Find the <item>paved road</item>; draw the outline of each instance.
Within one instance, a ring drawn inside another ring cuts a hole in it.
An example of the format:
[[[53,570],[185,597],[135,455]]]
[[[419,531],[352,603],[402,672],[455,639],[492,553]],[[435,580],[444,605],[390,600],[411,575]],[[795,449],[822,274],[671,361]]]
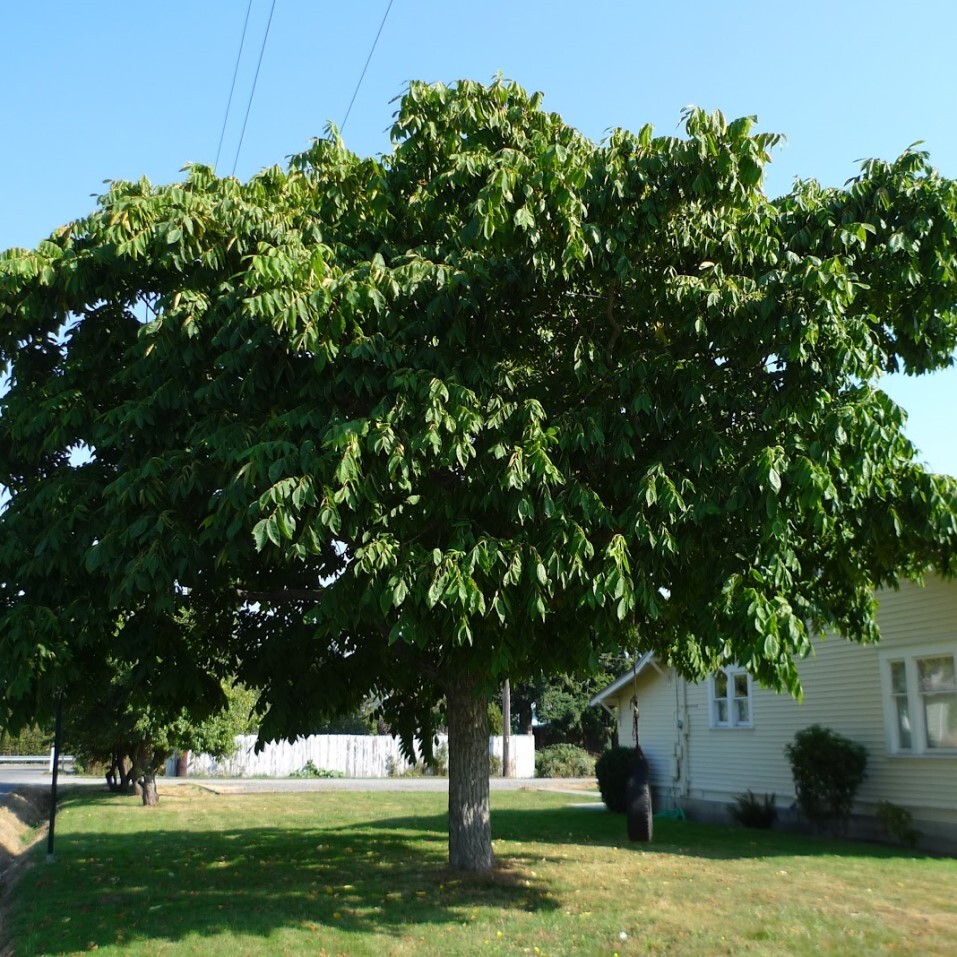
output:
[[[448,791],[448,778],[422,776],[424,777],[304,779],[276,778],[243,778],[235,779],[188,777],[184,778],[164,777],[159,779],[160,792],[167,787],[194,785],[221,794],[242,793],[324,791]],[[536,789],[575,794],[590,795],[596,791],[594,778],[549,779],[545,778],[525,779],[491,778],[490,783],[492,790]],[[22,785],[50,786],[51,776],[45,769],[2,765],[0,769],[0,796]],[[85,777],[61,772],[58,781],[60,787],[75,786],[105,787],[103,777]]]

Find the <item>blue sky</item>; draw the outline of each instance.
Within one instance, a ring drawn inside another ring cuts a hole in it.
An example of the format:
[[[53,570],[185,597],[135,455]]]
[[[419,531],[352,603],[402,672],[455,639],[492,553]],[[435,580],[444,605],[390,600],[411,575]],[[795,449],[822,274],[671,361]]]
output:
[[[546,95],[545,105],[597,140],[611,127],[637,128],[649,121],[661,132],[676,132],[681,107],[692,104],[734,115],[758,114],[760,128],[788,135],[767,176],[767,192],[781,194],[797,176],[837,185],[855,173],[857,158],[894,156],[921,139],[941,172],[957,178],[957,55],[957,3],[952,0],[804,0],[799,4],[752,0],[576,2],[568,0],[491,0],[470,4],[433,0],[395,0],[343,134],[350,148],[365,155],[387,151],[393,102],[409,80],[489,79],[498,72]],[[147,176],[157,182],[173,181],[186,161],[214,162],[248,0],[166,0],[162,3],[44,1],[4,5],[0,47],[0,89],[5,91],[0,143],[0,246],[33,245],[59,225],[90,210],[105,180]],[[301,0],[277,0],[236,174],[245,177],[304,148],[331,120],[340,125],[389,0],[355,0],[348,4]],[[910,414],[908,433],[931,468],[957,475],[957,369],[916,380],[891,377],[884,386]],[[254,0],[218,171],[231,172],[271,0]]]

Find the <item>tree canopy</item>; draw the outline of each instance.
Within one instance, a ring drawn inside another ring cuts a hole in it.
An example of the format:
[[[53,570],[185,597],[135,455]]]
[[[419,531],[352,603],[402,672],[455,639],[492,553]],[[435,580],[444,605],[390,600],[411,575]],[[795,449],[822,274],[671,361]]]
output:
[[[394,118],[392,151],[375,159],[351,154],[333,128],[305,152],[244,182],[192,165],[182,183],[114,182],[91,215],[61,228],[36,248],[0,255],[0,349],[8,382],[0,404],[0,480],[10,495],[0,517],[0,692],[8,723],[30,719],[88,656],[117,655],[116,616],[139,622],[141,643],[122,652],[170,683],[170,695],[207,693],[228,673],[261,690],[262,736],[293,735],[375,693],[394,730],[429,735],[436,698],[449,700],[454,809],[456,736],[483,719],[455,708],[483,700],[507,676],[579,671],[622,644],[655,652],[692,677],[735,659],[766,684],[798,691],[795,663],[823,628],[863,641],[876,639],[873,590],[933,566],[950,572],[957,538],[955,480],[924,471],[902,431],[903,414],[878,387],[883,372],[921,373],[949,365],[957,340],[957,190],[914,148],[892,162],[869,160],[843,189],[800,181],[781,199],[764,196],[761,173],[778,136],[753,131],[753,119],[687,111],[684,138],[618,130],[596,145],[513,83],[495,84],[410,85]],[[188,608],[200,641],[167,625]]]

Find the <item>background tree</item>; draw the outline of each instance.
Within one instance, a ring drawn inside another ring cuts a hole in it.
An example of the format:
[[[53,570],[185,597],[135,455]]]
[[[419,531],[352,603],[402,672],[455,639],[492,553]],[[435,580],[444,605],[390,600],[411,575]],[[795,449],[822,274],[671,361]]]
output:
[[[224,759],[235,752],[237,735],[249,732],[254,725],[253,714],[256,693],[235,683],[223,686],[224,706],[210,713],[208,707],[194,705],[193,709],[155,706],[138,683],[135,668],[111,661],[109,678],[86,686],[86,694],[77,684],[65,701],[64,736],[69,748],[84,762],[106,766],[106,781],[111,790],[140,793],[145,806],[158,804],[157,774],[175,752],[198,751]]]
[[[914,150],[894,162],[870,161],[844,190],[803,182],[773,202],[761,192],[762,168],[778,137],[751,131],[752,121],[688,111],[685,139],[619,131],[594,145],[514,84],[410,85],[396,116],[390,155],[363,160],[347,150],[334,130],[293,161],[241,183],[194,165],[182,184],[114,183],[93,214],[61,229],[35,249],[0,256],[0,346],[9,386],[0,403],[0,479],[11,496],[0,518],[0,679],[7,722],[35,718],[55,689],[76,680],[79,658],[114,655],[116,614],[161,620],[186,605],[202,641],[167,630],[144,638],[171,685],[215,693],[224,670],[262,690],[261,737],[295,735],[375,694],[394,732],[432,739],[434,702],[445,696],[450,740],[450,864],[475,870],[492,866],[487,770],[487,701],[506,677],[582,672],[625,642],[698,677],[733,658],[766,684],[799,691],[795,660],[809,651],[812,633],[828,628],[860,641],[877,639],[873,590],[933,566],[950,572],[955,540],[955,482],[923,471],[902,431],[903,414],[875,385],[883,371],[923,372],[948,365],[957,340],[955,190]]]
[[[587,676],[557,675],[549,676],[541,675],[521,683],[513,692],[513,724],[519,733],[535,733],[536,746],[564,743],[573,744],[595,754],[609,746],[616,731],[616,718],[601,708],[588,707],[590,699],[619,676],[614,667],[615,656],[603,656],[596,672]]]

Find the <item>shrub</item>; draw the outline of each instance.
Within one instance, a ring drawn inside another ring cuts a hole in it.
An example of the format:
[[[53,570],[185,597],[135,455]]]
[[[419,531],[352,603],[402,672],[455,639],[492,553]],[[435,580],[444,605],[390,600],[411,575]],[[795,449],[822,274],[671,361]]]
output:
[[[344,777],[343,772],[336,770],[330,770],[317,767],[310,758],[300,770],[291,772],[289,778],[340,778]]]
[[[502,776],[503,768],[502,758],[496,755],[490,753],[489,758],[489,777],[498,777]]]
[[[42,755],[48,753],[52,744],[52,734],[36,725],[22,729],[17,735],[11,735],[5,730],[0,735],[0,753],[7,755]]]
[[[583,749],[575,745],[565,744],[555,744],[542,749],[535,754],[535,772],[537,777],[579,777],[590,776],[595,773],[595,763],[593,758]]]
[[[765,794],[763,799],[759,799],[749,788],[745,794],[735,796],[733,804],[729,806],[729,812],[733,820],[745,827],[761,829],[771,828],[777,817],[777,811],[774,794]]]
[[[792,743],[786,746],[785,752],[790,764],[795,785],[798,808],[807,820],[819,827],[833,826],[840,833],[846,832],[848,819],[856,793],[866,774],[867,752],[862,745],[819,725],[814,725],[797,733]]]
[[[614,747],[603,752],[599,757],[595,766],[595,772],[602,798],[609,810],[619,813],[625,813],[627,802],[626,791],[627,780],[634,749],[629,747]]]
[[[906,809],[887,801],[880,801],[877,807],[877,815],[888,835],[895,839],[905,846],[913,848],[923,834],[912,826],[912,814]]]

